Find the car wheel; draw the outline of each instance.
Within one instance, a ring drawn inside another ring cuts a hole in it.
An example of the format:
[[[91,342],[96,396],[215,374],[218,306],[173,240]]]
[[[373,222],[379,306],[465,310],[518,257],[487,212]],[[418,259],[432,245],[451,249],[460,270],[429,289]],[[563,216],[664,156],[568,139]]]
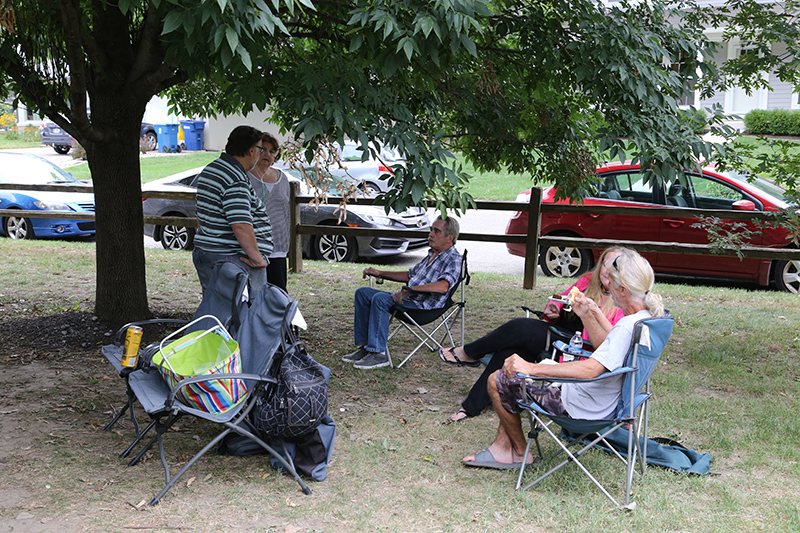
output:
[[[191,250],[193,247],[193,243],[195,232],[194,228],[180,226],[166,225],[161,228],[161,243],[163,248],[167,250]]]
[[[366,183],[364,187],[364,189],[365,193],[369,196],[375,196],[381,193],[381,189],[375,184],[371,183]]]
[[[59,154],[65,155],[66,154],[70,151],[71,147],[70,145],[53,145],[54,151]]]
[[[146,145],[149,151],[156,150],[158,145],[157,140],[157,135],[153,132],[148,132],[145,136]]]
[[[317,258],[323,260],[334,262],[343,262],[353,260],[357,255],[357,245],[355,238],[338,235],[324,235],[315,237],[314,244],[314,251]]]
[[[589,250],[567,247],[557,247],[556,246],[541,249],[539,262],[545,276],[564,278],[575,277],[588,271],[591,267],[591,254]]]
[[[30,219],[19,217],[12,217],[14,216],[5,218],[4,229],[7,236],[12,239],[32,239],[35,237]]]
[[[776,286],[779,290],[793,293],[800,294],[800,260],[794,260],[792,261],[776,261],[774,264],[773,275]]]

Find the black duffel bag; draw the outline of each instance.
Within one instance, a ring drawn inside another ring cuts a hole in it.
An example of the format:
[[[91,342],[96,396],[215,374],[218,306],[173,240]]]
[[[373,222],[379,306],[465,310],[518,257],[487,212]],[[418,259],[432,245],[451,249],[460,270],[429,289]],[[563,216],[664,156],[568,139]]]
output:
[[[327,383],[322,366],[308,354],[304,343],[296,339],[287,316],[281,328],[281,346],[275,357],[274,364],[279,366],[274,374],[278,382],[267,387],[259,397],[253,413],[253,422],[256,428],[268,437],[293,437],[305,434],[317,427],[327,414]]]

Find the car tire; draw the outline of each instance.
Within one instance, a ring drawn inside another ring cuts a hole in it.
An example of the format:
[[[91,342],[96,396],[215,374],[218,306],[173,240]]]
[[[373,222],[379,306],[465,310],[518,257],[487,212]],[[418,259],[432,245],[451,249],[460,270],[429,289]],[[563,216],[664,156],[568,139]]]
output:
[[[70,151],[71,147],[70,145],[53,145],[53,148],[56,153],[63,155],[65,155]]]
[[[367,182],[364,186],[364,192],[369,196],[376,196],[382,192],[381,190],[376,184]]]
[[[570,278],[579,276],[587,271],[591,268],[592,258],[591,251],[582,249],[570,247],[553,247],[542,248],[539,259],[539,263],[545,276],[563,278]]]
[[[341,262],[352,261],[357,255],[357,244],[355,238],[341,235],[321,235],[314,238],[314,253],[317,259],[324,260],[331,262]]]
[[[31,220],[23,217],[15,217],[11,216],[4,219],[4,229],[6,236],[12,239],[19,240],[35,238]]]
[[[145,135],[145,142],[147,147],[149,151],[157,150],[158,145],[157,141],[157,137],[156,133],[152,132],[147,132]]]
[[[773,276],[775,284],[778,290],[796,294],[800,294],[800,260],[790,260],[788,261],[775,261],[773,264]]]
[[[160,241],[164,249],[169,250],[192,250],[195,233],[195,229],[190,227],[167,225],[159,228]],[[173,215],[164,215],[167,216],[175,216]]]

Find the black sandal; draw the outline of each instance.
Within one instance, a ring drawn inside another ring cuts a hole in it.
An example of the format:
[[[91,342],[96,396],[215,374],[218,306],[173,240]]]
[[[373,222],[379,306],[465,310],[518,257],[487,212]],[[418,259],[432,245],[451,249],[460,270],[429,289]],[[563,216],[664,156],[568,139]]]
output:
[[[456,360],[452,361],[445,358],[444,348],[439,348],[439,356],[441,360],[447,364],[454,365],[460,367],[464,366],[471,367],[475,368],[480,366],[481,362],[477,361],[469,362],[461,360],[456,356],[452,348],[448,348],[452,357]]]

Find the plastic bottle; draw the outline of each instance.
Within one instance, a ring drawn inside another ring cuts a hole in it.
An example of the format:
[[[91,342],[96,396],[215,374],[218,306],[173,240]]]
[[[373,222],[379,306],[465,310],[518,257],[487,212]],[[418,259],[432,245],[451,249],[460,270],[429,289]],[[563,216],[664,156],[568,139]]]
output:
[[[564,354],[563,361],[565,362],[574,360],[575,355],[579,355],[583,347],[583,339],[581,331],[576,331],[572,338],[570,340],[569,345],[571,353]]]

